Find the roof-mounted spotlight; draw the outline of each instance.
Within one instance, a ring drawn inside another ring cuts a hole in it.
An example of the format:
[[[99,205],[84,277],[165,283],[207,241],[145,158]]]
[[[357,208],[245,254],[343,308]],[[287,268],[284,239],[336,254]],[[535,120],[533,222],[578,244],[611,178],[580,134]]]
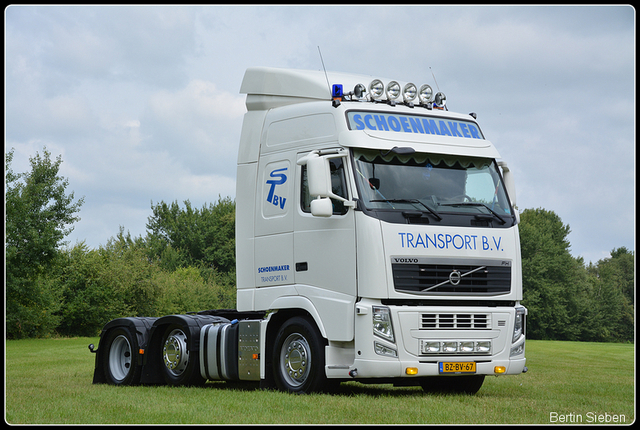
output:
[[[362,84],[358,83],[354,88],[353,93],[358,100],[360,100],[364,98],[366,94],[366,87]]]
[[[420,88],[418,92],[418,98],[420,102],[420,104],[424,106],[429,104],[429,102],[431,102],[433,96],[433,92],[432,87],[427,84],[423,84]]]
[[[438,92],[435,96],[434,103],[434,107],[437,109],[444,109],[446,105],[446,97],[444,93],[440,92]]]
[[[404,86],[403,91],[403,99],[405,103],[412,103],[415,99],[417,96],[417,88],[415,84],[411,83],[408,83]]]
[[[401,88],[399,83],[396,81],[390,81],[385,90],[387,98],[390,101],[395,101],[400,95]]]
[[[381,98],[384,92],[384,85],[381,80],[377,79],[375,79],[370,83],[369,88],[369,92],[372,99],[373,100],[377,100]]]

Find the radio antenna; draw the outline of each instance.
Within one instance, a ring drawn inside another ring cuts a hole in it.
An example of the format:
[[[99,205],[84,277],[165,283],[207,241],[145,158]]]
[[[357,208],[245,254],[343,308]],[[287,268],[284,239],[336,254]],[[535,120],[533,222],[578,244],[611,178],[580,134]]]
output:
[[[437,81],[431,67],[429,65],[429,68],[432,74],[434,81],[436,84],[438,91],[440,91]]]
[[[317,47],[318,49],[321,60],[321,61],[325,75],[325,76],[327,83],[330,96],[332,94],[331,87],[329,83],[327,74],[323,59],[320,48],[319,44]]]

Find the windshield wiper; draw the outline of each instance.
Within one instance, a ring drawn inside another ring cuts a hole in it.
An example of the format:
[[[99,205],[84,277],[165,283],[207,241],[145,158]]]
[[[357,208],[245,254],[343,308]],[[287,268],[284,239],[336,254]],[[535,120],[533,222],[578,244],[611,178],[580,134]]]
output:
[[[475,206],[484,207],[499,220],[501,224],[505,224],[506,222],[501,216],[487,205],[483,203],[477,202],[460,202],[456,203],[440,203],[441,206]]]
[[[421,201],[417,199],[374,199],[369,202],[377,202],[398,203],[409,203],[413,204],[417,203],[423,206],[430,213],[440,221],[442,220],[442,217],[433,209]]]

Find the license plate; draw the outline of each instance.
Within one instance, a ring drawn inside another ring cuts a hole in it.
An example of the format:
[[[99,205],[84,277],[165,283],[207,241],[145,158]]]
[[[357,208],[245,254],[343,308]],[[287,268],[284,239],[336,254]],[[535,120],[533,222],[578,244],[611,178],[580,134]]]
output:
[[[476,373],[476,362],[439,362],[439,373],[443,374],[444,373]]]

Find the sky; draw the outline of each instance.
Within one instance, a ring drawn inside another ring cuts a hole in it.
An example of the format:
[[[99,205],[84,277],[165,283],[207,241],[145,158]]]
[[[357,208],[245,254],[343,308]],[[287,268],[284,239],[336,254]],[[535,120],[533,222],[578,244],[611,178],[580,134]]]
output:
[[[256,66],[322,70],[319,46],[327,71],[363,74],[430,85],[446,93],[448,110],[463,113],[476,112],[484,134],[496,147],[515,176],[518,210],[542,208],[556,213],[569,229],[570,254],[593,263],[610,256],[610,251],[622,247],[635,251],[635,137],[636,129],[635,10],[628,6],[248,6],[9,6],[5,11],[5,152],[14,149],[13,172],[29,172],[29,158],[46,149],[54,158],[63,157],[59,173],[70,182],[66,191],[84,199],[74,231],[66,238],[69,247],[83,241],[91,248],[103,246],[123,228],[134,237],[145,236],[152,204],[189,201],[196,209],[225,197],[234,198],[237,153],[246,97],[238,92],[246,68]]]

